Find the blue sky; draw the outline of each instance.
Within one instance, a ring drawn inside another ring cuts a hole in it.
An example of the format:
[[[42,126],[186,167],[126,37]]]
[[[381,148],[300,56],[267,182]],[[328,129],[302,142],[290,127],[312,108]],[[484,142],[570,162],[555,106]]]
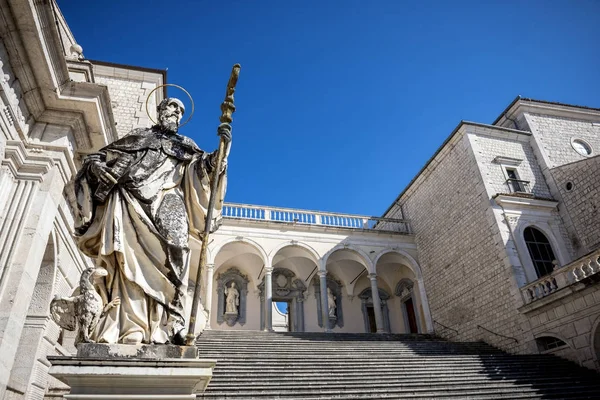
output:
[[[234,202],[372,215],[381,215],[462,119],[490,124],[517,95],[600,108],[600,52],[598,48],[600,4],[599,0],[547,1],[354,1],[156,1],[82,2],[73,0],[57,0],[86,58],[168,70],[168,82],[182,85],[193,94],[197,110],[190,124],[180,130],[209,152],[217,146],[216,128],[226,83],[233,63],[242,64],[236,99],[227,201]]]

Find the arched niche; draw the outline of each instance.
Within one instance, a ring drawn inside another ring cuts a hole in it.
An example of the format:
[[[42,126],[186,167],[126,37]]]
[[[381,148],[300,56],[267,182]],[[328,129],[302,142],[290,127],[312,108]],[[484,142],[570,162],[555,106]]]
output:
[[[370,318],[374,318],[374,316],[370,317],[369,308],[373,308],[372,292],[371,288],[366,288],[358,296],[361,300],[363,317],[365,329],[365,332],[372,332],[371,325],[372,327],[372,322]],[[384,328],[384,332],[390,332],[389,309],[388,310],[387,300],[389,300],[391,296],[387,292],[380,288],[378,288],[383,318]]]
[[[272,274],[272,294],[273,302],[284,301],[289,303],[289,309],[290,316],[289,321],[291,325],[291,330],[297,332],[304,332],[304,295],[307,288],[303,281],[297,278],[293,272],[285,268],[274,268]],[[264,296],[265,290],[265,284],[264,279],[258,286],[261,302],[261,329],[265,328],[265,317],[264,313],[265,307],[265,300]]]
[[[248,277],[235,267],[232,267],[224,272],[218,274],[216,279],[217,285],[218,302],[217,313],[217,323],[221,325],[224,321],[230,327],[238,323],[243,326],[246,321],[246,308],[248,289]],[[230,313],[226,313],[226,293],[232,282],[239,292],[239,304],[237,314]]]
[[[326,280],[327,280],[327,286],[332,292],[335,297],[335,317],[329,317],[329,329],[333,329],[336,325],[342,329],[344,325],[342,301],[342,292],[343,286],[341,282],[328,272]],[[312,284],[314,289],[317,306],[318,326],[323,327],[321,294],[320,288],[321,286],[319,277],[315,275],[312,280]]]

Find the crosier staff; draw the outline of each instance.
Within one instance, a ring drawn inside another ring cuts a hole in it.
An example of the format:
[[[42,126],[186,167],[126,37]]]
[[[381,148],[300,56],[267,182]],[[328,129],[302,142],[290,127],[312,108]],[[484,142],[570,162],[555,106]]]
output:
[[[208,241],[211,229],[212,218],[220,177],[220,171],[227,145],[221,136],[214,167],[211,183],[211,190],[205,224],[205,228],[201,237],[202,245],[201,243],[200,261],[197,273],[188,332],[186,336],[186,346],[193,346],[196,338],[194,331],[200,298],[201,282],[201,278],[202,270],[206,267],[207,259],[207,251]],[[239,64],[234,64],[227,86],[225,99],[221,106],[222,115],[220,117],[221,125],[232,123],[232,115],[235,110],[234,99],[235,88],[241,67]]]

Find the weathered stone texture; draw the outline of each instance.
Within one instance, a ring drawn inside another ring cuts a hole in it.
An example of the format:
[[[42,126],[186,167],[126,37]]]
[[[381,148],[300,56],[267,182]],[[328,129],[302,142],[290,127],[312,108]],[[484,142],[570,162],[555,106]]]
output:
[[[498,247],[504,243],[497,243],[498,231],[492,216],[486,212],[490,201],[475,159],[467,139],[464,135],[453,145],[447,145],[421,175],[427,179],[419,179],[400,200],[405,217],[411,221],[416,238],[424,280],[429,299],[432,317],[435,321],[458,330],[458,340],[485,340],[492,344],[511,351],[518,351],[515,341],[488,333],[477,326],[482,326],[501,335],[514,336],[519,334],[521,323],[525,321],[517,311],[510,289],[509,271]]]
[[[558,167],[551,170],[551,174],[554,178],[564,206],[564,212],[568,214],[577,237],[574,244],[580,256],[595,249],[600,245],[600,200],[598,196],[600,189],[600,157],[596,156]],[[569,182],[570,189],[566,188]]]
[[[521,160],[521,162],[518,166],[514,167],[517,171],[518,175],[521,180],[529,181],[529,188],[536,197],[549,198],[551,195],[541,170],[534,156],[533,150],[528,142],[513,140],[515,139],[493,137],[480,135],[474,135],[473,141],[477,144],[476,152],[482,175],[493,192],[490,195],[501,193],[511,193],[506,182],[507,177],[504,172],[505,167],[494,161],[497,156]]]
[[[111,97],[114,117],[117,124],[118,137],[123,137],[133,129],[149,127],[152,123],[147,116],[146,112],[145,103],[150,91],[157,86],[153,83],[125,78],[96,75],[96,82],[107,86]],[[153,96],[150,100],[148,108],[150,112],[155,113],[156,103]]]
[[[531,336],[535,337],[548,336],[556,337],[566,342],[568,346],[550,352],[573,361],[589,368],[600,368],[592,352],[591,346],[594,334],[594,328],[600,321],[600,288],[596,285],[587,287],[568,296],[527,313],[531,323]]]
[[[582,139],[591,145],[594,155],[600,150],[600,124],[572,119],[533,114],[528,114],[527,119],[535,138],[539,143],[549,162],[548,168],[552,168],[569,163],[581,160],[586,158],[575,151],[571,145],[571,138],[577,138]]]

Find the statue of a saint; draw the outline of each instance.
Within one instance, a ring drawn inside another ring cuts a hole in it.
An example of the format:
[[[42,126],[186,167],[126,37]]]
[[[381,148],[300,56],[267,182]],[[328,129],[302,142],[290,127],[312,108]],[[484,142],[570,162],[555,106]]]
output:
[[[87,255],[95,259],[98,267],[104,267],[108,272],[97,289],[106,304],[119,297],[121,302],[108,311],[99,322],[90,338],[96,342],[111,343],[182,343],[186,332],[183,310],[188,280],[188,235],[198,235],[204,230],[216,153],[205,153],[189,138],[177,133],[184,110],[184,104],[178,99],[167,98],[158,105],[158,124],[150,128],[134,130],[124,137],[86,157],[75,180],[76,208],[76,237],[79,248]],[[221,218],[221,210],[226,188],[226,163],[223,162],[211,227],[215,231]],[[227,122],[219,126],[218,133],[227,145],[225,157],[229,154],[231,139],[231,127]]]
[[[327,288],[328,308],[328,313],[329,317],[334,317],[336,316],[335,311],[336,313],[336,302],[335,304],[336,297],[332,292],[331,288]]]
[[[226,313],[231,314],[238,314],[239,298],[239,292],[236,288],[235,282],[232,281],[230,287],[226,289]]]

